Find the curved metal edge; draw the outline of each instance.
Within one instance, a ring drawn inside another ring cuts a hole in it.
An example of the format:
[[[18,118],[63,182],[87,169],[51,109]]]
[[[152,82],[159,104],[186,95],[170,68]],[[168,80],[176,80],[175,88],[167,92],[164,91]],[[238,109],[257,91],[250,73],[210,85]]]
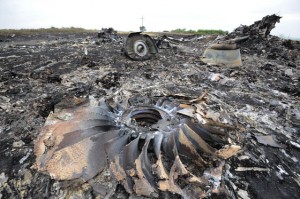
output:
[[[155,42],[154,41],[149,35],[145,34],[140,34],[143,32],[135,32],[131,33],[127,36],[124,47],[123,46],[122,50],[127,57],[133,60],[146,60],[151,58],[152,56],[148,57],[150,58],[143,59],[143,57],[136,58],[130,55],[127,50],[128,40],[134,36],[138,35],[142,35],[145,39],[145,41],[149,49],[151,54],[153,55],[157,53],[158,53],[158,49]]]

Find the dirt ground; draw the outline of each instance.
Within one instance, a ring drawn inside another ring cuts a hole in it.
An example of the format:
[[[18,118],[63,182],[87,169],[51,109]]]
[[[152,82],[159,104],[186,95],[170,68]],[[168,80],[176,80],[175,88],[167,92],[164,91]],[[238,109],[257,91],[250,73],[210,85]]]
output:
[[[63,182],[52,180],[47,173],[37,172],[33,166],[35,160],[34,143],[48,115],[63,98],[70,96],[84,97],[91,96],[97,98],[106,97],[125,90],[147,96],[185,96],[192,99],[198,97],[204,90],[208,91],[208,108],[226,114],[228,122],[239,129],[236,139],[243,151],[225,162],[223,176],[227,188],[232,194],[229,198],[299,198],[300,194],[300,91],[300,59],[299,44],[273,37],[267,41],[254,43],[250,41],[241,47],[241,52],[243,65],[239,67],[211,66],[201,61],[202,53],[210,41],[216,36],[194,37],[188,41],[178,44],[183,48],[160,49],[155,58],[145,61],[133,61],[121,54],[122,40],[103,42],[93,33],[67,34],[16,36],[11,38],[0,38],[0,177],[0,198],[99,198],[87,184],[82,185],[72,182],[71,186]],[[111,198],[136,198],[126,194],[120,185]],[[272,135],[276,144],[262,144],[257,136]],[[212,195],[211,198],[222,198],[230,196]],[[84,54],[86,48],[88,53]]]

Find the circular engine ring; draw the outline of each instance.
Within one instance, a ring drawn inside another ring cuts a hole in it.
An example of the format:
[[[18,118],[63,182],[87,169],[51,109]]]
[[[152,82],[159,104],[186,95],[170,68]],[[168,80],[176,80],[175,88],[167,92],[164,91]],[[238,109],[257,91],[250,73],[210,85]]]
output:
[[[200,192],[195,192],[196,195],[201,193],[208,187],[212,187],[202,175],[207,165],[206,159],[214,160],[221,157],[218,153],[222,151],[218,151],[205,141],[222,143],[207,131],[199,126],[190,119],[177,113],[181,108],[175,99],[164,97],[152,97],[135,96],[126,100],[126,106],[122,107],[121,99],[110,102],[101,99],[99,103],[93,102],[87,102],[77,107],[58,110],[55,117],[49,116],[48,125],[44,126],[35,146],[36,163],[38,171],[47,171],[53,179],[62,180],[71,180],[82,179],[87,182],[108,169],[112,176],[110,183],[120,182],[127,193],[153,197],[158,197],[161,192],[171,192],[185,197],[190,194],[189,189],[197,188]],[[185,165],[196,165],[190,168]]]
[[[142,40],[137,40],[139,41],[135,41],[134,44],[134,51],[138,56],[142,57],[146,56],[149,52],[149,49],[146,43]]]

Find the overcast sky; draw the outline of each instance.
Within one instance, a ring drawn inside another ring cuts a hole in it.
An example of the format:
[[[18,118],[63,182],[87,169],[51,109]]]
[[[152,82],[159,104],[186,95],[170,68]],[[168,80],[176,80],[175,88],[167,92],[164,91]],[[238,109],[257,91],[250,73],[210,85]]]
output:
[[[0,29],[15,28],[13,29],[26,28],[68,27],[70,26],[96,29],[104,27],[112,27],[117,30],[132,31],[137,31],[141,25],[141,19],[144,15],[144,25],[148,31],[157,31],[170,30],[179,28],[194,29],[219,29],[231,31],[241,24],[246,25],[250,25],[255,21],[259,20],[266,15],[277,14],[283,17],[271,34],[293,38],[300,38],[300,0],[187,0],[183,1],[169,0],[151,0],[147,1],[137,0],[107,0],[103,1],[99,0],[0,0]]]

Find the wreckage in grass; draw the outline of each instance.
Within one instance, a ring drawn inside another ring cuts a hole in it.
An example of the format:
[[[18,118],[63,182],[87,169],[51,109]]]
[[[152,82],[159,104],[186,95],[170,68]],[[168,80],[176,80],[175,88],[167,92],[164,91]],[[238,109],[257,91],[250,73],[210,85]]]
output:
[[[205,197],[212,191],[218,192],[220,187],[215,185],[215,181],[220,181],[212,178],[213,172],[205,177],[203,172],[208,169],[213,169],[211,163],[219,165],[215,169],[222,173],[222,161],[237,153],[241,148],[228,143],[228,132],[208,125],[204,127],[188,114],[191,110],[192,105],[180,105],[176,99],[165,97],[131,97],[123,100],[100,100],[100,102],[78,99],[73,99],[67,103],[68,107],[62,109],[58,108],[55,112],[49,116],[35,145],[36,163],[37,170],[49,173],[53,179],[62,180],[80,180],[94,184],[93,179],[104,170],[108,170],[113,177],[112,182],[119,182],[129,194],[139,195],[158,198],[162,192],[169,192],[178,194],[185,198]],[[109,188],[102,185],[97,192],[101,195],[106,195]]]

